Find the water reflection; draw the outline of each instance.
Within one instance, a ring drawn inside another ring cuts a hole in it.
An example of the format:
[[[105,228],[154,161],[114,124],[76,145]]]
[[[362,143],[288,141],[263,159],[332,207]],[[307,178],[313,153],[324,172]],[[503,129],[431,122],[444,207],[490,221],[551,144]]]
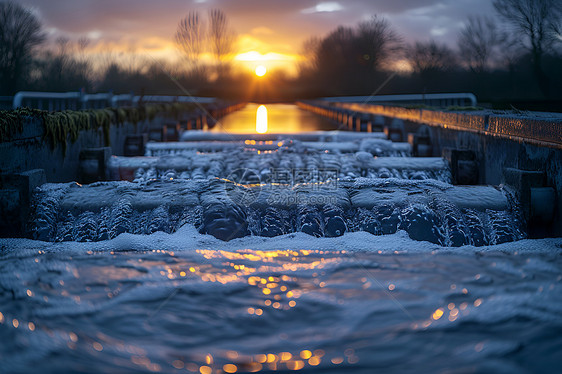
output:
[[[273,134],[280,133],[299,133],[305,131],[325,131],[334,130],[338,127],[325,118],[303,110],[292,104],[268,104],[261,110],[266,113],[267,123],[267,127],[266,131]],[[258,117],[258,110],[263,105],[250,103],[240,110],[233,113],[229,114],[220,120],[220,125],[215,126],[211,131],[217,132],[255,134],[256,132],[261,133],[257,123]]]
[[[185,237],[154,235],[139,239],[129,234],[121,251],[107,251],[108,247],[122,242],[87,243],[77,248],[76,243],[42,244],[26,241],[31,248],[0,252],[0,257],[0,298],[0,340],[16,343],[0,345],[0,372],[28,372],[30,367],[41,365],[43,374],[88,369],[97,372],[130,372],[237,373],[303,370],[310,373],[337,372],[374,372],[376,368],[388,368],[387,372],[406,372],[413,363],[423,372],[526,372],[526,367],[538,372],[555,372],[561,363],[555,347],[560,347],[562,262],[561,256],[479,252],[479,256],[464,252],[378,253],[330,249],[329,242],[323,242],[320,249],[287,249],[295,246],[284,244],[277,250],[222,248],[185,249]],[[193,246],[212,246],[214,242],[202,241]],[[529,352],[526,341],[538,342]],[[533,323],[532,331],[525,327]]]
[[[256,115],[256,132],[262,134],[266,133],[268,129],[268,114],[267,109],[264,105],[260,105],[257,110]]]

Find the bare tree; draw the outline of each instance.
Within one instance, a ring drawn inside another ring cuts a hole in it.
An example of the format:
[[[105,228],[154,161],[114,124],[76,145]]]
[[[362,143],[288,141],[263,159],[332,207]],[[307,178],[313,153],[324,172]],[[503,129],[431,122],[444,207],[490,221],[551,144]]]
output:
[[[317,51],[316,60],[320,74],[326,78],[330,77],[335,78],[335,74],[343,74],[356,68],[350,65],[356,61],[349,56],[354,56],[354,29],[347,27],[339,26],[320,42]]]
[[[318,68],[317,54],[321,43],[321,39],[317,37],[311,37],[303,42],[301,49],[301,56],[303,57],[303,61],[299,63],[299,68],[301,76],[302,75],[308,74]]]
[[[76,90],[80,88],[89,89],[91,86],[91,64],[85,56],[84,48],[86,48],[86,44],[84,40],[77,42],[73,42],[69,39],[64,37],[60,37],[56,39],[57,50],[53,52],[47,51],[34,61],[38,68],[39,75],[35,86],[42,90],[61,91]]]
[[[80,37],[77,44],[79,53],[80,53],[82,59],[85,59],[85,52],[88,47],[91,43],[91,40],[87,37]]]
[[[391,57],[396,57],[402,49],[402,39],[392,28],[388,20],[379,17],[375,15],[370,20],[359,23],[356,33],[357,48],[360,53],[363,64],[367,66],[372,70],[380,68],[382,63],[387,61]]]
[[[29,63],[31,59],[33,49],[44,41],[45,37],[42,32],[42,28],[39,21],[32,12],[15,3],[11,2],[0,2],[0,83],[0,94],[6,95],[15,93]]]
[[[227,18],[223,11],[218,9],[213,9],[209,11],[209,31],[208,33],[211,50],[217,60],[219,77],[223,75],[228,57],[234,51],[235,33],[230,26]]]
[[[408,48],[408,59],[415,73],[425,74],[433,72],[440,72],[447,71],[453,68],[456,64],[454,52],[450,48],[445,45],[440,45],[432,40],[426,43],[418,42]]]
[[[189,62],[192,66],[194,71],[197,73],[199,72],[199,60],[203,51],[205,36],[205,30],[204,23],[201,19],[198,12],[190,12],[185,18],[180,21],[175,36],[175,40],[178,46],[185,55]]]
[[[519,34],[522,38],[520,39],[524,46],[531,54],[533,61],[533,66],[535,77],[543,94],[548,97],[550,93],[549,80],[542,66],[542,60],[544,55],[551,47],[556,40],[556,28],[560,23],[562,16],[562,3],[558,0],[494,0],[493,4],[498,14],[511,24],[515,32]]]
[[[484,73],[490,66],[490,61],[494,56],[495,50],[506,40],[505,36],[499,29],[496,22],[491,17],[469,16],[465,25],[459,34],[458,43],[459,50],[463,60],[473,72]]]

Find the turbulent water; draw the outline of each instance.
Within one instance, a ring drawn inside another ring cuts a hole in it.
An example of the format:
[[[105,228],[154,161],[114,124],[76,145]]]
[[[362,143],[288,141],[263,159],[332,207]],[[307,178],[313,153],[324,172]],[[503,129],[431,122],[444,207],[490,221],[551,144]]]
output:
[[[174,232],[187,223],[196,226],[202,232],[226,240],[249,235],[270,237],[296,232],[304,232],[316,237],[335,237],[347,232],[366,231],[374,235],[392,234],[400,230],[406,230],[411,238],[449,246],[497,244],[524,238],[525,234],[517,203],[507,191],[490,187],[458,187],[450,185],[451,175],[448,165],[442,158],[419,158],[403,157],[409,154],[409,146],[377,138],[377,134],[365,138],[337,133],[330,135],[310,133],[307,138],[322,138],[320,142],[304,142],[286,139],[275,144],[271,141],[215,141],[205,145],[206,152],[200,151],[201,143],[195,142],[152,144],[148,152],[159,156],[132,158],[114,157],[110,165],[114,179],[129,179],[134,183],[122,182],[99,183],[88,186],[73,184],[45,185],[35,197],[35,210],[30,227],[31,235],[37,239],[53,241],[95,241],[111,239],[122,233],[149,234],[157,231]],[[353,140],[341,150],[340,140]],[[276,148],[265,151],[255,148],[272,146]],[[190,135],[207,138],[205,133]]]
[[[440,372],[444,373],[489,372],[509,373],[558,372],[562,364],[562,277],[561,240],[527,240],[490,247],[445,248],[425,242],[413,242],[404,232],[378,237],[359,232],[336,238],[314,239],[302,233],[267,239],[249,238],[235,239],[227,244],[186,226],[174,234],[155,233],[149,236],[122,235],[113,240],[96,243],[48,243],[18,239],[0,241],[0,373],[36,372],[48,373],[73,372],[196,372],[200,373],[267,372],[300,369],[307,372]]]
[[[404,229],[411,238],[448,246],[497,244],[522,239],[525,235],[516,202],[504,191],[488,187],[457,187],[429,180],[418,181],[368,178],[351,181],[334,181],[337,185],[300,184],[292,187],[273,185],[249,187],[218,179],[197,181],[181,180],[154,181],[147,184],[123,182],[98,183],[87,186],[72,184],[44,185],[36,195],[36,205],[31,228],[33,238],[51,241],[95,241],[111,239],[122,233],[149,234],[159,231],[173,233],[186,224],[195,226],[201,233],[207,233],[226,241],[239,237],[252,236],[270,237],[296,232],[303,232],[315,237],[336,237],[348,232],[365,231],[375,235],[388,235]]]
[[[517,200],[502,186],[452,186],[448,165],[442,158],[411,158],[409,145],[381,139],[380,134],[312,133],[266,140],[226,139],[224,135],[189,132],[182,143],[149,144],[146,157],[131,158],[113,157],[110,168],[114,181],[82,185],[75,183],[44,185],[35,193],[28,239],[0,239],[0,373],[148,372],[216,374],[242,372],[409,373],[557,373],[562,366],[562,239],[527,240]]]

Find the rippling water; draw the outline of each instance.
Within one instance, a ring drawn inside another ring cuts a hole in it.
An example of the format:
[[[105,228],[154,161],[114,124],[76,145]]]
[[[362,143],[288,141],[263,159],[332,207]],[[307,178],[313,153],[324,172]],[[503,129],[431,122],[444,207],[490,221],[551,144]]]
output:
[[[0,372],[196,372],[203,373],[301,370],[311,372],[503,372],[507,373],[556,372],[562,367],[562,261],[560,254],[562,239],[526,240],[489,247],[446,248],[426,242],[414,242],[403,232],[378,238],[362,231],[337,238],[313,238],[301,233],[272,238],[247,237],[226,243],[198,233],[190,226],[174,234],[157,233],[147,236],[124,234],[113,240],[95,243],[48,243],[18,239],[0,240]]]

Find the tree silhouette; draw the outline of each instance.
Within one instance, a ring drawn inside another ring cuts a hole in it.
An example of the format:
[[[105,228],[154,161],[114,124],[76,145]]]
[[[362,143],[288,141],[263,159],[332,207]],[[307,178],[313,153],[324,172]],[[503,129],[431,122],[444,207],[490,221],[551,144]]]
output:
[[[302,45],[300,53],[303,59],[299,64],[299,70],[301,75],[309,74],[313,72],[318,68],[317,53],[321,41],[322,40],[318,37],[313,36],[304,41]]]
[[[190,12],[187,16],[180,21],[175,36],[176,43],[188,60],[196,74],[199,73],[200,66],[199,61],[201,55],[203,51],[205,38],[205,30],[204,23],[201,19],[198,12]]]
[[[84,49],[86,45],[85,39],[81,39],[77,43],[73,43],[67,38],[61,37],[56,40],[57,49],[54,53],[50,51],[44,52],[41,58],[35,59],[34,64],[38,75],[36,84],[39,89],[49,91],[73,91],[82,88],[89,90],[92,84],[90,76],[91,72],[91,64],[85,56]]]
[[[316,69],[316,74],[319,81],[329,91],[350,92],[360,90],[372,90],[378,73],[382,70],[384,64],[396,56],[401,49],[401,38],[395,33],[386,19],[375,16],[369,20],[358,24],[355,28],[340,26],[331,32],[325,37],[319,40],[310,39],[305,47],[316,49],[307,53],[307,57],[311,62],[307,67]]]
[[[456,57],[454,53],[450,48],[443,44],[438,44],[432,40],[428,42],[417,42],[413,45],[409,46],[407,50],[407,58],[413,70],[413,73],[420,78],[424,91],[429,88],[437,86],[441,86],[443,81],[445,81],[444,74],[450,71],[456,67]]]
[[[209,30],[208,34],[211,50],[217,60],[218,66],[217,72],[219,77],[224,76],[227,65],[227,59],[233,51],[235,39],[235,32],[231,29],[227,18],[223,11],[219,9],[213,9],[209,11]]]
[[[367,66],[369,70],[376,70],[391,57],[395,58],[402,48],[402,39],[391,27],[390,23],[385,19],[375,15],[370,20],[359,23],[356,33],[356,40],[358,51],[362,54],[358,57],[363,61],[363,65]]]
[[[445,45],[439,45],[433,40],[426,42],[417,42],[408,48],[408,58],[414,72],[422,74],[447,71],[453,68],[456,63],[455,54],[450,48]]]
[[[40,22],[30,11],[12,2],[0,2],[0,83],[0,94],[6,95],[10,95],[15,93],[21,80],[25,73],[28,66],[31,61],[33,48],[42,43],[45,39]]]
[[[513,30],[521,36],[521,41],[526,49],[530,51],[532,58],[534,73],[536,79],[543,94],[548,97],[550,96],[550,89],[549,80],[543,68],[542,61],[545,54],[557,40],[556,35],[557,28],[560,24],[562,16],[562,3],[558,0],[494,0],[493,4],[498,14],[511,24]]]
[[[488,70],[490,64],[490,60],[493,56],[496,48],[506,40],[505,35],[499,29],[496,22],[491,17],[469,16],[465,25],[459,34],[458,43],[460,54],[465,64],[473,71],[478,73],[482,73]]]

